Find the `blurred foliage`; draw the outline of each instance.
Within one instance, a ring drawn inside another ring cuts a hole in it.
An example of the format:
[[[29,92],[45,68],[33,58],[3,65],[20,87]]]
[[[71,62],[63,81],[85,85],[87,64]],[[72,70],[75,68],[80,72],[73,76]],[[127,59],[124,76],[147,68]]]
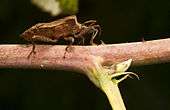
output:
[[[31,0],[33,4],[37,5],[37,6],[43,10],[43,11],[48,12],[53,16],[55,16],[61,13],[62,11],[60,7],[60,3],[56,0]]]
[[[10,69],[0,69],[0,110],[35,110],[39,109],[43,110],[50,109],[67,110],[65,109],[74,110],[112,110],[105,95],[98,89],[84,76],[78,73],[61,71],[34,70]],[[170,0],[127,0],[129,1],[121,0],[79,0],[79,10],[77,14],[78,20],[81,22],[91,19],[96,19],[101,26],[102,30],[102,36],[96,37],[96,41],[101,39],[106,43],[113,43],[141,41],[142,37],[143,37],[147,40],[166,38],[170,36]],[[140,81],[129,79],[120,84],[121,92],[128,110],[170,110],[170,97],[169,76],[170,66],[168,62],[167,64],[151,65],[152,66],[133,67],[130,71],[145,74],[145,79],[141,76]],[[20,38],[19,35],[26,29],[39,22],[47,22],[66,16],[62,14],[56,17],[53,17],[48,13],[42,11],[30,2],[30,0],[0,0],[0,44],[4,43],[8,44],[15,43],[28,43]]]
[[[78,10],[78,0],[31,0],[33,4],[37,5],[37,6],[43,10],[43,11],[48,12],[53,16],[56,16],[62,13],[65,14],[75,14]]]
[[[68,15],[72,14],[76,14],[78,11],[78,0],[58,0],[60,3],[60,5],[62,9],[64,14],[70,14]]]

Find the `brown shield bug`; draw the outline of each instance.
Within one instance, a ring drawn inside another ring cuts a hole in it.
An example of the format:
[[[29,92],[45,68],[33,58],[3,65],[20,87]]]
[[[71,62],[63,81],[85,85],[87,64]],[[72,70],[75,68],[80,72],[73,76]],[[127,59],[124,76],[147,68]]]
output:
[[[69,47],[73,44],[75,39],[80,39],[81,37],[83,44],[84,42],[85,36],[90,35],[91,35],[91,37],[90,44],[94,45],[93,41],[95,37],[99,34],[100,34],[101,30],[100,27],[95,20],[90,20],[83,23],[82,24],[78,23],[77,18],[75,15],[71,15],[73,16],[69,16],[62,19],[57,20],[52,22],[46,23],[39,23],[33,26],[21,34],[21,38],[22,37],[26,40],[31,42],[33,45],[33,46],[32,50],[28,56],[28,59],[32,53],[35,53],[35,43],[38,42],[56,43],[58,42],[56,41],[63,39],[70,42],[70,44],[66,47],[66,51],[67,51]],[[65,57],[65,54],[64,55]]]

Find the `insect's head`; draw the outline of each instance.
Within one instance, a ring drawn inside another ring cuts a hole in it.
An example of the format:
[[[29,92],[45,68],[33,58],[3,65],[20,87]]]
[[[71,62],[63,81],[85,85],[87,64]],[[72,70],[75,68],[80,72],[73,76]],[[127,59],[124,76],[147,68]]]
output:
[[[89,32],[93,32],[92,33],[97,31],[97,32],[100,37],[101,33],[101,28],[99,24],[98,25],[96,20],[90,20],[85,22],[81,25],[88,27],[86,28],[89,28]]]

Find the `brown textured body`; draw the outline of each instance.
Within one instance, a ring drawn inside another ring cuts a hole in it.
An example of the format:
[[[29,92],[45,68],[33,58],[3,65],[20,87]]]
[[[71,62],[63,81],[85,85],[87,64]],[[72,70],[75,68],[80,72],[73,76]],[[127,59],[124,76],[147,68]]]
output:
[[[80,32],[82,27],[81,24],[78,23],[77,20],[76,16],[69,16],[67,17],[66,17],[62,19],[57,20],[49,23],[39,23],[27,30],[23,33],[21,35],[25,40],[33,42],[39,41],[46,42],[57,42],[57,40],[61,38],[73,36],[73,34],[76,34]]]
[[[20,35],[26,40],[32,42],[33,46],[33,48],[30,54],[33,52],[34,52],[35,47],[34,43],[36,42],[40,42],[55,43],[59,40],[62,39],[69,41],[71,46],[74,42],[74,39],[79,38],[81,38],[84,45],[84,39],[86,36],[91,34],[91,37],[90,44],[93,44],[93,40],[97,35],[100,30],[101,30],[99,25],[97,25],[95,20],[90,20],[83,23],[82,24],[78,23],[77,18],[75,15],[71,15],[73,16],[69,16],[62,19],[57,20],[52,22],[46,23],[39,23],[30,28]],[[68,45],[66,49],[67,51],[68,47]]]

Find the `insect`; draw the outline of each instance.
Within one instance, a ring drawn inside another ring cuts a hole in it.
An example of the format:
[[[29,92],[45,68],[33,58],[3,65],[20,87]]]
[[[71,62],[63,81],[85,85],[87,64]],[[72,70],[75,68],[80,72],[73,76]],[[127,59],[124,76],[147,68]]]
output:
[[[69,45],[67,46],[65,50],[68,51],[68,48],[74,43],[75,39],[81,39],[82,43],[83,44],[84,44],[84,40],[87,35],[91,35],[91,37],[90,44],[94,45],[94,43],[93,41],[95,37],[99,34],[100,34],[101,30],[100,25],[97,24],[96,20],[90,20],[83,23],[82,24],[78,23],[77,18],[75,15],[73,15],[52,22],[46,23],[39,23],[33,26],[21,34],[21,37],[28,41],[30,41],[33,45],[32,50],[28,56],[28,59],[32,53],[35,53],[35,43],[38,42],[55,43],[57,43],[59,40],[64,39],[65,41],[69,41]],[[64,56],[65,58],[65,53]]]

